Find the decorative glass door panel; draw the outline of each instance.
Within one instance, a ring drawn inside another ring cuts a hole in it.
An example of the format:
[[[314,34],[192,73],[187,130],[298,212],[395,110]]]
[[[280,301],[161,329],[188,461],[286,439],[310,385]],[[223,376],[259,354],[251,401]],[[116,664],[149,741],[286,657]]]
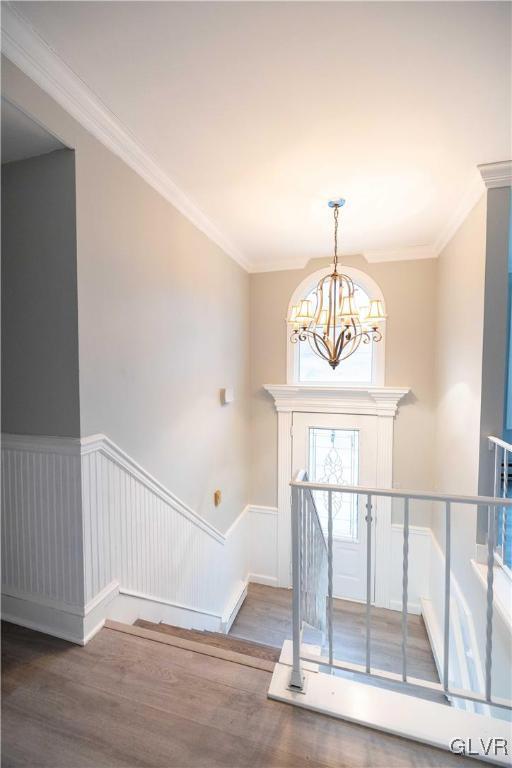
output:
[[[309,432],[309,460],[308,469],[309,477],[312,482],[347,485],[358,485],[359,469],[359,431],[319,427],[310,427]],[[359,528],[358,521],[357,497],[352,494],[334,494],[332,501],[333,525],[333,537],[357,541]],[[322,524],[326,533],[328,522],[328,502],[326,493],[315,492],[314,497]]]
[[[377,450],[377,418],[373,416],[318,413],[301,413],[293,413],[292,448],[292,465],[294,473],[300,469],[307,469],[310,481],[319,483],[376,487]],[[367,543],[365,496],[339,493],[333,495],[333,592],[336,597],[363,601],[366,597],[366,565]],[[328,527],[327,494],[319,491],[314,494],[318,512],[326,535]],[[372,548],[372,573],[374,574],[374,548]]]

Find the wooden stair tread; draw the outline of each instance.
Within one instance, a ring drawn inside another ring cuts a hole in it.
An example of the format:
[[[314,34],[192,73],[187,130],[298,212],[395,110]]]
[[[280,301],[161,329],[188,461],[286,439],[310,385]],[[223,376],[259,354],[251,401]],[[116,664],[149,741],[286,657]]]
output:
[[[161,643],[179,648],[183,650],[213,657],[245,666],[254,668],[258,670],[273,673],[275,662],[250,656],[227,648],[221,648],[193,639],[181,637],[134,624],[125,624],[114,620],[106,619],[104,627],[108,629],[155,642]]]
[[[275,664],[279,659],[280,652],[278,648],[220,633],[189,629],[161,623],[154,623],[140,619],[133,623],[136,626],[169,635],[198,642],[218,648],[223,648],[243,655],[266,660]]]

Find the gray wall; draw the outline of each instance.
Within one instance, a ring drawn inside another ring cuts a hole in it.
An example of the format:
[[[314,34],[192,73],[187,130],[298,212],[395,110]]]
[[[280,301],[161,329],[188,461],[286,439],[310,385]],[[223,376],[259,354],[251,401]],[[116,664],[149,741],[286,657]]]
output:
[[[480,437],[480,459],[478,492],[482,495],[493,495],[493,471],[494,459],[488,448],[488,435],[494,435],[502,438],[505,418],[505,397],[507,354],[509,247],[510,229],[510,207],[511,193],[508,187],[488,189],[487,196],[485,286],[483,324],[482,385]]]
[[[80,432],[83,437],[102,431],[176,495],[219,528],[225,530],[248,502],[249,436],[248,378],[249,374],[249,276],[129,167],[96,140],[9,61],[2,61],[3,94],[76,151],[76,181],[80,412]],[[235,402],[225,407],[220,404],[219,389],[234,386]],[[221,488],[224,502],[216,509],[213,504],[213,491]]]
[[[2,167],[2,428],[4,432],[35,435],[80,436],[78,362],[78,338],[75,195],[75,160],[73,151],[64,149],[48,154],[7,164]]]

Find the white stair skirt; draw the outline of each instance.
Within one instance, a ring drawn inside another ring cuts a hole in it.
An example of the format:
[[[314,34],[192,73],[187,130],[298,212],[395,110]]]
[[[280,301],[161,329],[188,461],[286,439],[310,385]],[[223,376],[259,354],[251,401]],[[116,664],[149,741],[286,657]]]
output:
[[[311,710],[450,751],[450,744],[454,742],[455,751],[460,750],[463,741],[467,749],[479,754],[468,755],[494,764],[511,765],[510,722],[494,719],[404,694],[314,670],[314,665],[303,663],[305,682],[304,692],[293,692],[288,689],[291,669],[290,664],[282,663],[289,655],[283,647],[282,661],[276,665],[268,693],[268,698]]]

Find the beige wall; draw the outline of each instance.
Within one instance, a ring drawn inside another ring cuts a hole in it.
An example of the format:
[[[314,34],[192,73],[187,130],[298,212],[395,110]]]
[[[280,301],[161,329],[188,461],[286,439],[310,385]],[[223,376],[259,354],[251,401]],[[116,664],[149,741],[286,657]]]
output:
[[[248,371],[249,276],[136,174],[95,139],[8,61],[3,62],[3,94],[75,151],[78,276],[78,299],[81,435],[104,432],[181,499],[224,530],[248,502]],[[233,385],[236,395],[233,405],[220,405],[219,389]],[[213,505],[213,492],[217,487],[223,491],[223,502],[217,510]]]
[[[478,477],[482,357],[486,224],[486,199],[484,195],[438,258],[438,284],[436,336],[436,393],[437,405],[435,451],[435,481],[437,490],[463,494],[476,494],[478,489]]]
[[[438,262],[438,303],[436,337],[437,352],[436,363],[436,390],[435,481],[436,489],[442,492],[467,495],[477,495],[479,469],[484,297],[486,238],[486,196],[483,196],[440,255]],[[454,530],[452,550],[453,566],[458,579],[464,585],[472,580],[469,559],[475,556],[476,543],[477,511],[475,507],[454,507],[452,524]],[[444,510],[433,510],[432,527],[440,545],[444,550]]]
[[[382,288],[389,317],[386,332],[386,360],[385,385],[410,386],[412,391],[400,407],[395,426],[394,449],[394,485],[403,488],[431,489],[433,481],[432,455],[434,398],[434,340],[432,335],[435,315],[436,261],[432,260],[370,264],[361,256],[342,257],[342,264],[360,269],[370,275]],[[252,422],[251,501],[256,504],[275,506],[277,501],[277,419],[272,399],[263,389],[264,383],[286,383],[286,354],[287,328],[285,322],[289,300],[297,285],[309,274],[330,263],[328,259],[310,261],[305,269],[251,275],[251,376]],[[417,510],[411,517],[416,522],[428,522],[428,516]]]

